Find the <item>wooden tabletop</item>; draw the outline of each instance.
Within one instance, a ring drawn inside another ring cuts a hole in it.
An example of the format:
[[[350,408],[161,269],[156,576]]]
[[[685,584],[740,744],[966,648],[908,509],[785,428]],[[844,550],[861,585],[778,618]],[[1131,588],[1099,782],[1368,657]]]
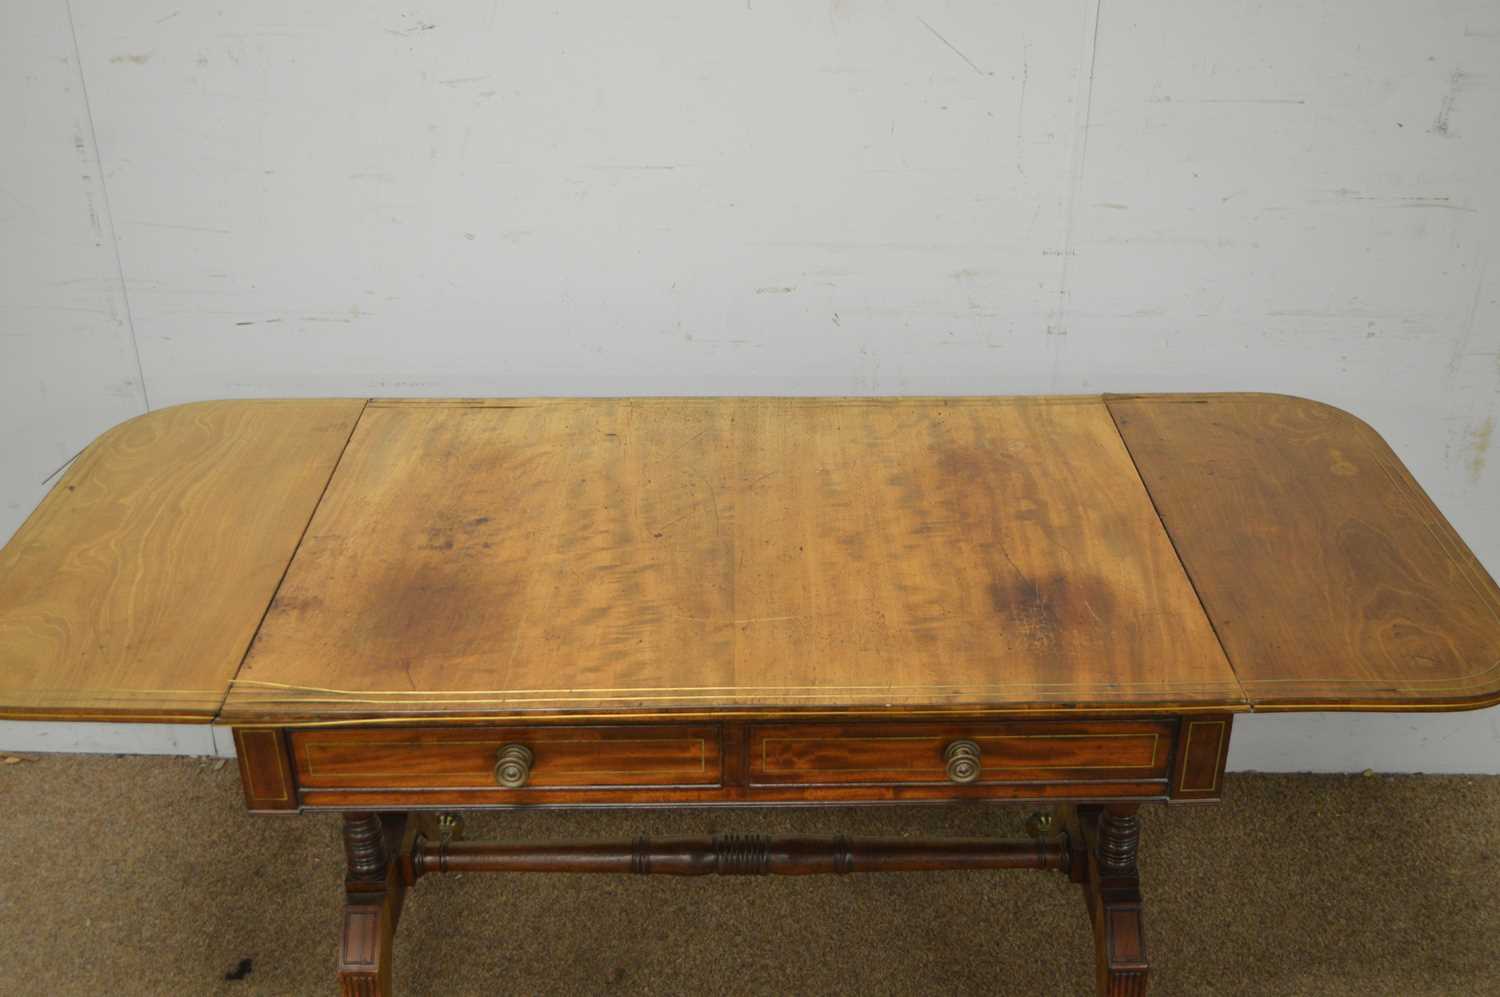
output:
[[[1500,701],[1500,591],[1380,438],[1347,413],[1301,399],[1262,395],[1013,398],[362,400],[203,403],[155,412],[111,431],[82,456],[0,555],[0,716],[264,723],[540,717],[1134,713],[1278,709],[1445,709]]]

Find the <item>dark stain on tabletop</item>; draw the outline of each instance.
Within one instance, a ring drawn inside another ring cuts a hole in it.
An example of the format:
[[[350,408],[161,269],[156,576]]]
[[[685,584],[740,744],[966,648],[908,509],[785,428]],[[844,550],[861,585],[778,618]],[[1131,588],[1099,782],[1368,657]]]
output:
[[[1033,648],[1052,648],[1065,636],[1073,639],[1102,630],[1113,615],[1116,600],[1113,590],[1102,579],[1085,576],[1071,577],[1055,573],[1031,578],[1015,570],[1006,578],[992,580],[986,587],[991,606],[1001,621],[1002,630],[1007,637]]]

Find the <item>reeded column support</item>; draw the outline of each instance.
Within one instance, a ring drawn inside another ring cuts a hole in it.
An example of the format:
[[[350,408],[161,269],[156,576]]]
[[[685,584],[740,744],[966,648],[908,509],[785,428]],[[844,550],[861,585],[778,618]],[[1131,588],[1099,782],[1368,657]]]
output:
[[[1106,872],[1118,875],[1131,876],[1136,874],[1138,848],[1140,836],[1140,819],[1132,806],[1127,813],[1120,807],[1106,807],[1100,815],[1098,852],[1100,866]]]
[[[345,899],[338,969],[340,992],[343,997],[389,997],[391,993],[391,960],[394,934],[407,886],[393,858],[405,827],[404,815],[382,817],[372,812],[345,813],[343,820],[343,840],[346,859]]]
[[[342,832],[349,880],[359,882],[379,881],[383,877],[387,863],[383,829],[380,817],[374,813],[348,813],[344,815]]]
[[[1149,966],[1146,949],[1137,857],[1140,837],[1140,820],[1136,803],[1062,808],[1073,850],[1073,879],[1083,887],[1094,935],[1097,991],[1101,997],[1145,997],[1149,981]]]

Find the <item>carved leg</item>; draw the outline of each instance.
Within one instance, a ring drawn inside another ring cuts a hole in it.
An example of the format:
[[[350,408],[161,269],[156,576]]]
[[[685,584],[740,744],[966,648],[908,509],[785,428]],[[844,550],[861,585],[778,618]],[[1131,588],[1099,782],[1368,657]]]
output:
[[[338,974],[342,997],[389,997],[391,993],[391,958],[394,934],[404,898],[405,885],[392,855],[401,841],[404,817],[388,817],[386,823],[375,813],[345,813],[343,827],[343,839],[347,863],[344,906]]]
[[[1082,843],[1081,856],[1075,844],[1075,852],[1074,877],[1083,888],[1093,928],[1095,947],[1097,988],[1101,997],[1144,997],[1149,980],[1137,862],[1140,822],[1135,804],[1112,804],[1100,807],[1079,807],[1068,815],[1070,841]]]

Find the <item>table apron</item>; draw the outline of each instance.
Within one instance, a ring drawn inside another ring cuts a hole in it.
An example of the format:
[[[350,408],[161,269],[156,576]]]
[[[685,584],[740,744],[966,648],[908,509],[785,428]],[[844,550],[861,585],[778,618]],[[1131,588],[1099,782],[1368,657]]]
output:
[[[1220,795],[1232,719],[1228,713],[1177,716],[997,720],[785,722],[728,721],[706,724],[654,724],[339,726],[311,728],[236,728],[234,733],[247,805],[256,813],[289,813],[304,810],[378,810],[833,805],[974,801],[1045,802],[1090,801],[1213,801]],[[505,751],[518,769],[502,774],[499,761]]]

